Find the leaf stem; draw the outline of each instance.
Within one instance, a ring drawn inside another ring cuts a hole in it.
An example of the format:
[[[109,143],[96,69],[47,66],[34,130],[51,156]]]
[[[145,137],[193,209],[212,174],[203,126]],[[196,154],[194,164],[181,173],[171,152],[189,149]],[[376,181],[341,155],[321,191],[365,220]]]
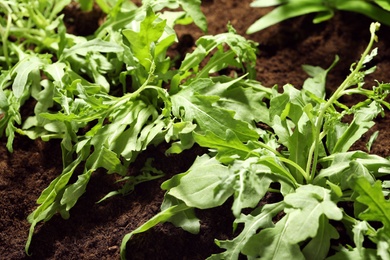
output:
[[[351,82],[353,82],[356,74],[360,71],[364,64],[366,56],[367,56],[372,48],[374,42],[377,38],[375,32],[379,29],[380,23],[372,23],[370,27],[371,37],[368,45],[362,55],[360,59],[355,68],[343,82],[335,92],[323,106],[317,119],[316,126],[315,124],[316,130],[314,134],[315,136],[315,141],[310,150],[306,168],[306,172],[309,176],[308,182],[312,182],[311,181],[315,175],[318,158],[320,141],[323,137],[320,138],[321,129],[323,125],[324,117],[327,110],[331,105],[341,97],[346,89],[351,86]]]
[[[310,177],[310,175],[304,170],[299,165],[293,161],[283,157],[278,157],[279,160],[285,163],[289,164],[298,170],[307,181],[309,181]],[[294,179],[295,181],[295,178]]]
[[[3,32],[3,27],[0,27],[0,30],[2,35],[3,49],[4,57],[6,61],[8,68],[12,67],[11,66],[11,62],[9,58],[8,51],[8,41],[7,41],[9,34],[10,28],[12,21],[11,12],[12,12],[8,5],[4,4],[5,3],[0,3],[0,4],[4,6],[8,13],[7,18],[7,23],[4,31]]]

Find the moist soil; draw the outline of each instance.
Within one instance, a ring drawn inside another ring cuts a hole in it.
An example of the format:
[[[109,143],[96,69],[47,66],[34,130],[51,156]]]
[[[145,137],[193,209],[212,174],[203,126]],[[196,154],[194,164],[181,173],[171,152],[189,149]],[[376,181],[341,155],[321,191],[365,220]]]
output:
[[[94,173],[85,193],[70,213],[70,217],[67,221],[56,215],[46,223],[37,226],[30,249],[32,256],[26,256],[24,248],[29,228],[26,218],[36,207],[36,201],[42,191],[62,170],[61,151],[59,141],[30,140],[24,137],[16,136],[13,154],[6,151],[6,138],[0,139],[0,259],[119,259],[119,246],[124,235],[130,232],[158,213],[164,193],[160,188],[161,183],[175,174],[186,171],[190,167],[197,156],[205,152],[202,148],[196,147],[179,155],[166,157],[163,152],[170,146],[166,143],[156,147],[151,147],[141,154],[130,170],[135,173],[142,167],[147,158],[154,158],[153,166],[167,173],[163,178],[138,185],[130,195],[114,197],[98,204],[96,202],[109,192],[118,189],[114,175],[107,175],[103,170]],[[328,68],[338,54],[341,60],[330,73],[327,82],[327,93],[332,93],[348,74],[350,65],[358,59],[368,43],[370,20],[362,15],[344,12],[336,13],[335,17],[329,21],[314,25],[310,15],[289,20],[252,35],[245,35],[246,28],[271,9],[255,9],[248,6],[252,0],[211,0],[202,2],[202,9],[208,20],[208,34],[216,34],[226,32],[226,25],[230,22],[239,34],[258,43],[257,79],[265,86],[271,87],[276,84],[280,87],[289,82],[299,89],[307,77],[300,65],[307,64]],[[220,207],[209,210],[197,211],[197,215],[201,220],[201,229],[199,235],[193,235],[175,227],[171,223],[160,224],[146,233],[134,236],[128,244],[128,259],[204,259],[220,250],[214,243],[214,239],[228,239],[233,237],[232,226],[231,200]],[[379,34],[379,54],[369,65],[377,65],[377,71],[366,78],[366,86],[370,87],[376,84],[375,79],[381,82],[390,82],[390,28],[382,26]],[[386,110],[386,115],[377,119],[375,126],[352,148],[367,151],[365,144],[373,132],[379,130],[379,135],[370,152],[385,157],[390,156],[390,133],[387,129],[390,121],[390,113]],[[102,19],[102,14],[97,11],[87,14],[79,12],[73,5],[65,13],[69,30],[81,35],[88,34],[88,28],[93,31]],[[194,25],[176,26],[179,42],[170,51],[172,55],[180,57],[193,50],[196,41],[203,33]],[[351,105],[359,99],[353,96],[342,98],[343,103]],[[267,197],[264,203],[268,202],[275,198]],[[341,229],[341,239],[345,239],[345,235]]]

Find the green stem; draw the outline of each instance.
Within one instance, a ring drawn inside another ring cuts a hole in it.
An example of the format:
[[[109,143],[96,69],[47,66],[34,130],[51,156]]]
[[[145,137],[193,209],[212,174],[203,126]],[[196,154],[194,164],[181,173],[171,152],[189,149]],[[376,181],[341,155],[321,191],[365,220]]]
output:
[[[6,61],[8,68],[11,68],[11,62],[9,58],[8,51],[8,39],[10,28],[12,21],[11,15],[11,10],[8,5],[6,5],[2,3],[0,3],[0,4],[4,6],[4,7],[7,11],[7,24],[4,32],[2,27],[0,27],[1,30],[0,31],[2,35],[3,49],[4,57]]]
[[[263,148],[271,152],[277,156],[279,157],[283,157],[283,155],[281,154],[276,150],[265,144],[261,142],[257,142],[257,144]]]
[[[296,163],[291,160],[288,159],[283,157],[278,157],[279,160],[287,164],[289,164],[298,170],[302,175],[305,179],[307,181],[309,181],[310,177],[311,176]]]
[[[320,111],[315,127],[316,126],[314,147],[312,146],[313,149],[310,149],[308,160],[307,162],[306,173],[309,174],[309,183],[315,175],[318,158],[320,142],[320,135],[323,124],[325,114],[329,107],[337,100],[341,97],[346,89],[351,86],[351,82],[353,82],[356,74],[360,71],[364,64],[365,59],[369,53],[372,48],[373,44],[376,39],[376,35],[375,33],[379,28],[379,23],[372,23],[370,27],[371,37],[368,45],[355,68],[350,74],[343,82],[336,91],[325,104]]]

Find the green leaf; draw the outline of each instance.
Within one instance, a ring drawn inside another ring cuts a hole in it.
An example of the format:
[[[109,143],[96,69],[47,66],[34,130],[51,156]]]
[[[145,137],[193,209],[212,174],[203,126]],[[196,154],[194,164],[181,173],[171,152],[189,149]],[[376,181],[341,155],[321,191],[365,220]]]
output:
[[[363,134],[367,132],[375,123],[372,120],[381,112],[381,108],[376,102],[372,102],[369,106],[363,107],[356,112],[354,119],[344,131],[340,137],[339,135],[334,137],[337,141],[333,147],[329,147],[333,153],[343,152],[347,152],[354,143],[361,138]]]
[[[12,74],[16,74],[16,76],[12,84],[12,89],[13,93],[16,98],[21,98],[24,92],[27,87],[28,79],[31,72],[40,68],[44,63],[42,60],[37,57],[31,56],[33,57],[28,57],[23,60],[20,61],[12,70]]]
[[[123,48],[120,46],[112,42],[109,42],[96,38],[95,39],[81,43],[79,43],[68,49],[64,49],[64,50],[61,57],[59,58],[62,60],[67,58],[70,56],[77,54],[83,56],[87,55],[87,53],[92,52],[100,52],[105,53],[114,52],[122,52]]]
[[[168,208],[163,211],[162,211],[154,216],[142,225],[130,233],[125,235],[123,239],[121,244],[120,251],[121,259],[124,260],[126,259],[126,245],[133,235],[145,232],[151,228],[155,226],[160,223],[163,223],[169,220],[170,218],[179,213],[189,209],[188,205],[183,204],[179,204],[181,205],[176,205]]]
[[[118,31],[122,30],[124,28],[133,21],[139,19],[139,16],[144,15],[144,10],[138,8],[136,9],[125,12],[119,12],[117,15],[113,16],[108,16],[106,21],[96,30],[95,34],[96,38],[102,38],[107,32]]]
[[[180,179],[180,183],[168,191],[168,194],[183,201],[188,206],[203,209],[216,207],[221,205],[233,194],[233,190],[229,189],[224,192],[215,193],[215,188],[225,179],[230,175],[229,169],[214,158],[211,158],[204,154],[202,157],[198,157],[188,171]]]
[[[381,8],[369,3],[370,2],[362,1],[357,1],[352,4],[349,3],[344,1],[336,1],[336,7],[338,10],[349,11],[357,13],[360,13],[366,16],[371,18],[372,20],[377,21],[383,24],[390,26],[390,14],[387,8],[389,7],[389,4],[386,4],[380,6],[386,10],[381,9]]]
[[[319,98],[323,99],[325,98],[325,94],[326,78],[329,71],[336,65],[339,60],[339,56],[336,56],[334,61],[331,66],[327,69],[325,70],[320,67],[316,66],[304,65],[302,67],[305,72],[311,77],[307,79],[306,79],[304,83],[302,88],[308,91],[309,91]]]
[[[260,257],[264,259],[269,259],[276,260],[281,259],[302,260],[306,259],[302,253],[298,244],[292,243],[290,242],[289,237],[286,236],[285,230],[291,223],[289,219],[290,215],[287,215],[277,222],[274,227],[269,227],[264,229],[259,233],[250,237],[250,238],[242,249],[242,253],[250,257],[256,258]]]
[[[201,0],[178,0],[179,3],[182,7],[185,12],[192,18],[194,22],[203,32],[207,32],[207,21],[205,16],[202,12],[200,8],[201,2]]]
[[[329,190],[318,186],[306,185],[298,188],[295,193],[288,194],[283,201],[293,208],[286,208],[285,212],[289,214],[289,225],[286,226],[284,230],[285,236],[289,238],[290,243],[298,243],[303,241],[310,237],[313,238],[318,234],[320,227],[320,219],[321,215],[325,215],[329,219],[338,220],[342,220],[342,210],[332,201]]]
[[[239,255],[243,249],[247,244],[251,237],[255,235],[257,230],[264,228],[273,227],[272,219],[275,215],[283,210],[284,206],[283,202],[272,204],[268,204],[263,207],[260,214],[254,216],[250,215],[242,215],[235,220],[236,224],[242,223],[245,225],[244,228],[238,236],[231,240],[222,241],[220,240],[216,240],[216,244],[221,248],[226,249],[224,253],[215,254],[208,258],[209,260],[220,259],[238,259]]]
[[[78,0],[78,1],[80,5],[81,10],[86,11],[91,11],[93,6],[94,1],[90,0]]]
[[[247,159],[244,161],[236,160],[231,167],[231,171],[234,172],[234,177],[235,177],[230,185],[235,191],[234,196],[234,200],[232,208],[233,213],[237,218],[241,212],[242,208],[255,208],[266,193],[270,185],[273,181],[271,174],[271,170],[266,166],[262,164],[257,163],[258,159],[253,157]],[[230,181],[225,181],[218,187],[225,187]]]
[[[377,255],[387,260],[390,259],[390,236],[387,230],[381,229],[380,229],[377,234],[377,240],[378,238],[377,247]]]
[[[76,168],[82,160],[82,156],[80,155],[79,157],[63,170],[62,174],[52,181],[48,187],[43,191],[37,201],[38,204],[42,204],[32,213],[31,213],[28,219],[32,219],[37,218],[38,215],[50,205],[52,204],[52,203],[56,198],[59,192],[63,189],[64,189],[71,177]]]
[[[204,135],[199,134],[195,132],[193,134],[194,139],[200,146],[215,149],[218,151],[216,158],[222,162],[227,163],[237,158],[244,159],[253,154],[256,155],[255,149],[259,148],[255,142],[248,142],[248,144],[244,144],[240,141],[235,133],[229,129],[226,131],[225,138],[221,138],[210,131],[206,131]]]
[[[274,6],[286,3],[292,0],[255,0],[249,5],[252,7],[267,7]]]
[[[89,170],[78,176],[78,178],[76,182],[70,185],[66,188],[62,197],[60,201],[61,205],[62,205],[66,206],[65,210],[68,211],[73,207],[81,196],[85,191],[87,185],[91,177],[93,170]]]
[[[328,220],[323,214],[320,218],[318,231],[316,236],[303,248],[302,252],[306,259],[325,259],[329,252],[330,246],[331,245],[330,240],[339,238],[339,235],[336,229],[331,225],[330,225]]]
[[[365,170],[361,169],[362,171],[357,172],[351,171],[350,173],[362,175],[368,170],[370,173],[370,175],[381,176],[381,169],[383,168],[390,167],[390,161],[384,158],[377,155],[373,155],[365,153],[361,151],[349,151],[351,152],[333,154],[329,156],[323,158],[319,161],[323,166],[323,168],[315,178],[313,183],[315,183],[323,178],[329,177],[330,179],[332,177],[339,181],[333,182],[336,184],[340,184],[341,179],[345,179],[341,177],[351,166],[356,166],[350,164],[355,162],[367,169]]]
[[[390,11],[390,3],[386,0],[374,0],[374,2],[382,8],[388,11]]]
[[[171,140],[180,140],[172,143],[170,148],[165,152],[167,155],[175,153],[180,153],[186,149],[188,149],[192,147],[194,143],[193,132],[197,126],[196,125],[192,123],[187,121],[188,122],[181,122],[175,123],[169,126],[169,128],[165,136],[165,140],[168,144]]]
[[[177,227],[180,227],[188,232],[192,233],[193,234],[198,234],[200,230],[200,220],[195,216],[195,212],[194,208],[190,208],[188,209],[180,212],[172,216],[168,221],[172,223]],[[165,194],[163,203],[162,203],[161,207],[161,211],[163,211],[173,206],[182,204],[185,203],[168,194]]]
[[[194,89],[198,88],[199,86],[211,88],[215,85],[211,80],[206,80],[202,79],[193,82],[181,91],[171,97],[173,115],[185,121],[195,121],[202,132],[210,131],[220,137],[224,138],[227,129],[232,130],[241,141],[256,140],[259,135],[245,122],[234,118],[234,112],[214,105],[212,104],[220,99],[216,96],[207,96],[194,94]]]
[[[261,122],[269,124],[269,110],[267,106],[264,102],[264,100],[268,94],[260,85],[256,85],[253,81],[244,80],[243,77],[233,79],[223,76],[214,79],[215,85],[211,88],[198,89],[199,94],[206,95],[215,95],[220,97],[217,103],[219,107],[222,107],[228,110],[235,111],[234,117],[249,123],[254,122]]]
[[[36,203],[41,204],[26,218],[31,224],[27,241],[25,247],[26,254],[28,252],[29,248],[32,238],[36,224],[42,221],[47,221],[55,214],[59,211],[62,213],[65,218],[68,215],[64,211],[64,206],[60,205],[60,200],[63,195],[65,188],[77,166],[79,165],[82,159],[82,155],[80,153],[79,157],[63,170],[62,174],[52,181],[48,187],[44,190],[38,199]]]
[[[376,140],[379,134],[379,130],[377,131],[376,131],[370,136],[369,140],[366,144],[367,151],[370,152],[371,150],[371,148],[373,144]]]
[[[117,154],[104,146],[100,146],[102,147],[95,147],[95,148],[94,152],[90,155],[86,163],[86,168],[95,170],[101,167],[106,169],[109,173],[118,173],[123,175],[125,174],[127,170],[122,164]]]
[[[361,252],[362,255],[364,248],[363,244],[364,240],[364,236],[368,230],[368,223],[365,221],[356,221],[356,222],[353,226],[352,233],[353,231],[353,239],[356,246],[357,250]]]
[[[247,33],[251,34],[278,23],[287,19],[303,15],[316,12],[320,12],[329,11],[330,9],[329,7],[320,3],[314,2],[309,2],[305,1],[301,2],[295,1],[297,2],[289,2],[286,4],[278,7],[273,10],[258,20],[254,23],[247,29]]]
[[[365,211],[359,214],[359,218],[370,221],[381,221],[383,225],[385,230],[390,231],[390,203],[384,196],[382,192],[382,188],[381,181],[377,181],[372,185],[366,178],[362,177],[352,178],[350,182],[352,189],[360,195],[355,199],[359,202],[362,203],[368,207]]]
[[[123,34],[130,43],[131,49],[134,55],[147,71],[150,71],[151,62],[154,58],[154,54],[153,47],[163,34],[166,25],[166,21],[157,19],[157,15],[153,12],[151,8],[148,8],[145,19],[140,24],[139,32],[128,29],[123,30]]]

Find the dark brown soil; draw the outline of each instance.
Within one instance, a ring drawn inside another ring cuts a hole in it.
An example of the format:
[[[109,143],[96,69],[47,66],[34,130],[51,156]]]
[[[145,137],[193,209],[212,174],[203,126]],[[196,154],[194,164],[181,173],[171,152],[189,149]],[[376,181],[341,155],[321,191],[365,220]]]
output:
[[[0,259],[118,259],[120,243],[124,235],[135,229],[158,212],[164,194],[159,185],[174,174],[186,171],[197,155],[203,152],[201,148],[195,148],[180,155],[166,158],[164,152],[168,145],[150,148],[138,158],[133,170],[136,171],[149,156],[155,158],[154,165],[168,174],[162,179],[138,185],[133,193],[124,197],[118,196],[98,204],[96,202],[109,192],[118,188],[114,182],[114,177],[103,172],[95,172],[85,193],[70,213],[70,219],[65,220],[58,216],[53,217],[50,221],[37,227],[31,247],[32,257],[25,256],[24,248],[29,228],[26,218],[36,206],[35,202],[41,192],[62,171],[61,154],[59,142],[53,141],[46,143],[38,140],[34,141],[18,136],[14,144],[15,151],[11,155],[5,148],[6,139],[1,139],[0,154]],[[327,92],[331,93],[348,74],[351,63],[357,60],[368,42],[370,20],[361,15],[348,13],[338,13],[332,20],[313,26],[310,16],[293,19],[246,37],[259,43],[259,53],[257,67],[257,78],[266,86],[272,87],[275,83],[281,86],[287,83],[300,87],[307,76],[301,68],[302,64],[317,65],[326,68],[332,63],[336,54],[340,55],[340,63],[330,72]],[[204,259],[220,249],[213,243],[214,239],[226,239],[232,236],[232,216],[229,203],[219,208],[198,212],[201,222],[201,230],[199,235],[192,235],[168,223],[160,225],[148,232],[134,237],[128,244],[128,259]],[[209,34],[226,32],[226,24],[230,21],[241,35],[245,35],[245,30],[261,15],[271,9],[254,9],[249,7],[250,0],[237,1],[231,0],[203,0],[202,8],[209,22]],[[374,79],[385,82],[390,82],[390,29],[383,27],[379,33],[379,54],[372,63],[378,66],[377,71],[367,77],[367,86],[375,85]],[[385,118],[378,118],[375,127],[355,145],[354,149],[366,150],[365,144],[373,131],[380,130],[379,138],[373,145],[371,152],[386,157],[390,155],[390,133],[387,129],[390,117],[387,110]],[[177,54],[181,54],[192,49],[195,40],[202,35],[200,30],[192,26],[177,26],[179,37],[182,41],[172,51]],[[342,100],[347,104],[352,104],[356,98],[348,97]]]

